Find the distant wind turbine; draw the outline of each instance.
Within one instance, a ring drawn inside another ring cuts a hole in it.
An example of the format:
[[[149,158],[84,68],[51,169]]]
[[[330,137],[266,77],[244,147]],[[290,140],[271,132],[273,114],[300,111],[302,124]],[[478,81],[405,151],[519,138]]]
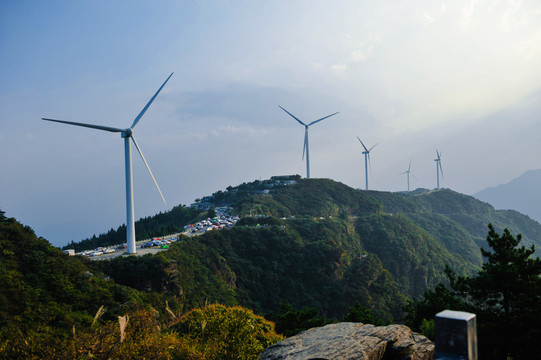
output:
[[[365,170],[366,186],[366,190],[368,190],[368,167],[370,163],[370,151],[378,144],[376,144],[369,149],[368,149],[360,139],[357,135],[357,138],[361,144],[365,151],[362,152],[363,155],[364,153],[365,159]]]
[[[307,177],[305,178],[310,179],[309,153],[308,130],[310,126],[315,124],[325,119],[335,115],[339,113],[337,112],[319,119],[312,122],[307,125],[289,112],[285,109],[283,107],[279,106],[281,109],[292,117],[298,122],[305,127],[305,133],[303,149],[303,160],[306,152],[306,159]]]
[[[133,130],[152,103],[173,74],[172,72],[135,119],[131,127],[124,129],[98,125],[59,120],[44,118],[42,120],[50,121],[100,130],[120,133],[122,138],[124,138],[125,152],[125,165],[126,187],[126,202],[127,220],[126,225],[127,229],[127,253],[132,254],[136,253],[135,236],[134,206],[133,201],[133,185],[131,149],[131,145],[130,138],[135,146],[148,170],[165,204],[165,199],[156,181],[144,156],[133,135]]]
[[[410,192],[410,182],[411,164],[412,162],[411,159],[408,168],[408,170],[400,174],[400,175],[407,174],[407,191]],[[411,175],[415,178],[415,177],[412,173]]]
[[[443,179],[443,172],[441,164],[441,154],[436,148],[437,158],[433,160],[436,162],[437,178],[437,188],[439,191],[440,187],[440,173],[441,171],[441,176]]]

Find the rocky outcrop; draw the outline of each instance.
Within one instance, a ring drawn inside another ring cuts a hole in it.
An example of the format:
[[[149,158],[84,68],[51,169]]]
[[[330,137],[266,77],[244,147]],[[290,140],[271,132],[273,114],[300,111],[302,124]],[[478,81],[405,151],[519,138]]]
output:
[[[334,360],[338,359],[351,360],[355,359],[378,360],[382,359],[389,360],[430,360],[434,358],[435,344],[423,336],[412,332],[406,325],[393,325],[377,327],[360,323],[337,323],[307,330],[273,345],[265,350],[260,357],[260,360]]]

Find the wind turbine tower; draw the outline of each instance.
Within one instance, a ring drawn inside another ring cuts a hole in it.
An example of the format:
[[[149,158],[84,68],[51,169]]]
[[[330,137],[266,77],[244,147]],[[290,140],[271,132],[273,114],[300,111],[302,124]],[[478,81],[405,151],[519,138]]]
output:
[[[337,114],[339,113],[337,112],[319,119],[312,122],[308,124],[306,124],[300,120],[281,106],[279,106],[281,109],[292,117],[298,122],[305,127],[305,133],[303,149],[303,156],[302,158],[303,160],[306,153],[306,168],[307,174],[306,178],[310,180],[309,152],[309,150],[308,131],[309,127],[321,121]]]
[[[410,192],[410,179],[411,165],[411,161],[412,163],[411,159],[408,168],[408,170],[400,174],[400,175],[407,174],[407,191]],[[413,177],[413,174],[412,175]]]
[[[360,139],[357,135],[357,138],[361,144],[364,149],[365,150],[361,153],[364,154],[365,160],[365,174],[366,186],[366,190],[368,190],[368,167],[370,163],[370,151],[378,144],[376,144],[369,149],[368,149]]]
[[[126,209],[127,219],[126,223],[127,231],[127,254],[136,254],[135,233],[134,208],[133,197],[133,178],[132,174],[131,139],[146,166],[165,204],[165,199],[156,181],[144,156],[133,135],[133,130],[147,110],[173,74],[172,72],[135,119],[131,127],[124,129],[105,126],[45,118],[42,118],[42,120],[50,121],[89,128],[111,132],[120,133],[124,140],[125,160],[126,194]]]
[[[437,158],[433,160],[436,162],[437,178],[437,188],[439,191],[440,187],[440,172],[443,179],[443,172],[441,164],[441,154],[436,148]]]

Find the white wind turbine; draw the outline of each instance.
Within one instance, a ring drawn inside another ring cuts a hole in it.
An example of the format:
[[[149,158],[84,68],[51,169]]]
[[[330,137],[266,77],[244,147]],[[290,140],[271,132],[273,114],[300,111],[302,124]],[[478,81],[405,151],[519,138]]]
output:
[[[366,186],[366,190],[368,190],[368,169],[369,163],[371,168],[370,157],[370,151],[378,144],[376,144],[369,149],[368,149],[360,139],[357,135],[357,138],[361,144],[363,146],[364,150],[362,153],[365,157],[365,170]]]
[[[133,182],[132,169],[131,146],[130,138],[135,146],[148,170],[165,204],[165,199],[156,181],[144,156],[133,135],[133,130],[152,103],[173,74],[172,72],[135,119],[131,127],[124,129],[98,125],[59,120],[44,118],[41,119],[44,120],[67,124],[112,132],[120,133],[122,138],[124,138],[125,152],[125,165],[126,187],[126,204],[127,220],[126,224],[127,238],[127,253],[132,254],[136,253],[135,236],[134,206],[133,201]]]
[[[307,179],[311,178],[310,177],[309,156],[309,151],[308,132],[308,128],[316,123],[321,121],[334,115],[338,114],[338,112],[332,114],[319,119],[312,122],[307,125],[282,107],[280,106],[279,105],[280,108],[292,117],[298,122],[305,127],[305,133],[303,149],[303,160],[306,152],[306,161],[307,175]]]
[[[433,160],[436,162],[437,178],[437,187],[438,191],[440,187],[440,173],[441,171],[441,176],[443,179],[443,172],[441,164],[441,154],[436,148],[437,158]]]
[[[408,170],[400,174],[400,175],[407,174],[407,191],[410,192],[410,182],[411,164],[412,162],[411,159],[408,168]],[[411,175],[415,178],[415,177],[412,173]]]

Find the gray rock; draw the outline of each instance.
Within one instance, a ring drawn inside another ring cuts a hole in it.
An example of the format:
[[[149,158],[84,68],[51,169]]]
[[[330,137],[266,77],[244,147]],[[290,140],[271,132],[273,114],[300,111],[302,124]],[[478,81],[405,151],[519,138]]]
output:
[[[273,345],[266,349],[260,356],[260,360],[329,360],[343,359],[347,360],[351,359],[380,360],[434,360],[434,345],[428,338],[412,332],[406,325],[393,325],[377,327],[360,323],[337,323],[307,330]]]

